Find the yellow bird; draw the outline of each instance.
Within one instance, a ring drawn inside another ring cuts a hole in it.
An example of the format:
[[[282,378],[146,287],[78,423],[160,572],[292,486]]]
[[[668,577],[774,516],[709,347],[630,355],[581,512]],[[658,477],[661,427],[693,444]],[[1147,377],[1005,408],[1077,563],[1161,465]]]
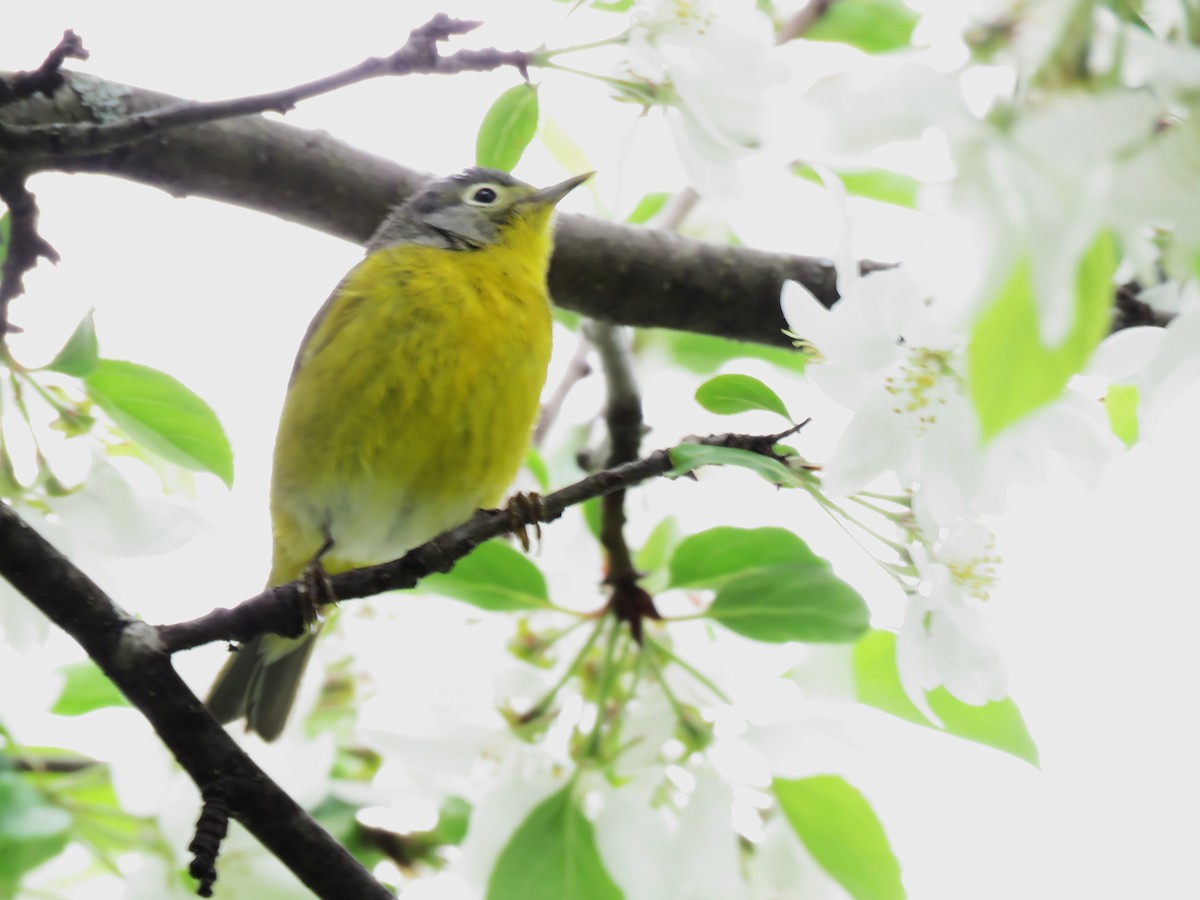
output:
[[[310,324],[296,359],[276,441],[271,492],[273,558],[268,587],[293,581],[314,561],[331,574],[392,559],[470,517],[476,509],[499,503],[527,450],[551,351],[551,319],[546,279],[552,244],[552,215],[555,205],[589,174],[538,190],[498,170],[473,168],[431,184],[391,213],[371,240],[366,257],[341,282]],[[316,636],[315,631],[295,640],[269,634],[250,641],[227,661],[205,701],[214,716],[226,723],[245,716],[248,729],[272,741],[284,728]]]

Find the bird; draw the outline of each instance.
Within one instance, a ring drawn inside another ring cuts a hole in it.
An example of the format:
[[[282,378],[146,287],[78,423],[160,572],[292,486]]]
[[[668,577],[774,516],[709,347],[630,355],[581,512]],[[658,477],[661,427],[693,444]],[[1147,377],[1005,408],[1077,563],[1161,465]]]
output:
[[[476,167],[431,182],[390,213],[369,241],[365,257],[342,279],[309,325],[296,357],[278,426],[271,480],[272,561],[267,586],[274,587],[315,572],[328,575],[393,559],[502,500],[527,451],[550,356],[552,319],[547,284],[555,206],[592,172],[538,190],[503,171]],[[245,717],[246,729],[271,742],[283,732],[320,627],[316,620],[300,638],[258,635],[230,655],[206,698],[207,708],[223,725]]]

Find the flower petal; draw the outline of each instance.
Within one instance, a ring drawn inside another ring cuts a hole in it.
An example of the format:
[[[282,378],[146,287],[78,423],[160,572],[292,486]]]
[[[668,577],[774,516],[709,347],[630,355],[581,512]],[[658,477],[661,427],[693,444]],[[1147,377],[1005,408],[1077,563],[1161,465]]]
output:
[[[887,471],[901,469],[907,466],[913,450],[913,434],[905,418],[895,413],[892,407],[892,398],[881,389],[855,413],[842,436],[824,472],[823,484],[827,495],[832,498],[843,497],[861,490],[877,477]]]
[[[1104,339],[1090,358],[1084,374],[1101,377],[1112,382],[1123,382],[1130,381],[1145,370],[1163,343],[1165,332],[1163,328],[1152,326],[1140,326],[1123,329]]]
[[[820,303],[808,288],[796,281],[788,280],[784,282],[781,294],[781,309],[790,331],[804,340],[819,348],[827,342],[831,328],[830,310]]]

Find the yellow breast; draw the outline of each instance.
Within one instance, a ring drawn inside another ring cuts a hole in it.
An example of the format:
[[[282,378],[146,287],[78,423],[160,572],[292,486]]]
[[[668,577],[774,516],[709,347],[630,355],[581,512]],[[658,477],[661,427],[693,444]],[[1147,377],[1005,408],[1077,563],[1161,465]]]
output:
[[[519,246],[509,240],[478,250],[460,251],[401,244],[373,252],[345,278],[302,350],[281,418],[272,484],[272,511],[275,547],[271,584],[295,578],[329,535],[335,544],[323,561],[329,572],[390,559],[469,517],[476,508],[497,503],[510,483],[527,448],[549,359],[551,323],[545,280],[550,238],[545,228],[523,230]]]

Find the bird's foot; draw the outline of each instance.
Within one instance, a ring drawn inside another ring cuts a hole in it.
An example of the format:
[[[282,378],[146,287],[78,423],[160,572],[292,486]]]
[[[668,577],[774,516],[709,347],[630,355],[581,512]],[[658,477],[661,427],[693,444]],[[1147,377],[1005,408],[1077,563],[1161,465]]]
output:
[[[529,552],[531,544],[528,529],[533,528],[535,538],[539,544],[542,538],[540,523],[546,512],[540,496],[537,492],[518,492],[511,497],[503,509],[509,519],[509,531],[517,537],[525,552]]]
[[[305,586],[304,599],[304,607],[301,611],[306,628],[317,620],[320,607],[331,604],[336,604],[338,595],[334,593],[334,582],[330,581],[329,575],[319,557],[313,558],[299,575]]]

